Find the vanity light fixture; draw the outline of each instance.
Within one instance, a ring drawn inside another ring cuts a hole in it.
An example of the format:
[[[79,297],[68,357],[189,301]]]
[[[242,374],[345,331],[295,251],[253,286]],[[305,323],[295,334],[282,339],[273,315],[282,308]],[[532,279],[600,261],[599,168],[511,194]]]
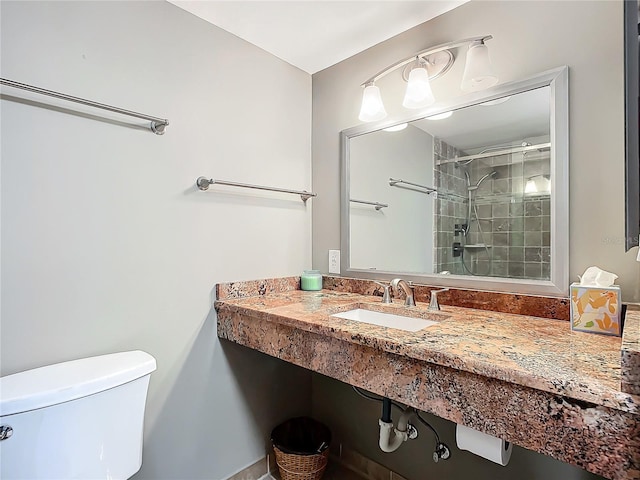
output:
[[[371,82],[370,84],[366,85],[364,89],[361,108],[359,118],[361,121],[368,122],[376,121],[384,119],[387,115],[387,113],[382,102],[380,91],[378,87]]]
[[[467,52],[465,67],[461,87],[463,91],[477,91],[485,89],[495,85],[498,81],[498,77],[494,74],[489,56],[488,49],[483,39],[472,42]]]
[[[407,82],[407,86],[403,102],[404,108],[414,109],[426,107],[434,103],[435,99],[431,89],[428,72],[426,66],[426,62],[418,57],[416,57],[416,64],[411,70]]]
[[[485,42],[493,38],[490,34],[457,41],[450,42],[426,49],[391,65],[370,78],[362,84],[364,88],[359,120],[366,122],[382,120],[387,114],[382,101],[380,90],[374,83],[390,73],[402,67],[403,71],[403,79],[408,82],[403,102],[404,108],[417,109],[427,107],[435,102],[435,98],[432,92],[430,82],[447,72],[454,63],[455,58],[451,50],[469,44],[461,87],[463,91],[478,91],[489,87],[498,83],[498,78],[493,72]]]
[[[525,185],[524,194],[535,194],[539,192],[544,193],[548,193],[551,191],[551,187],[550,176],[545,174],[540,174],[529,177]],[[544,180],[544,188],[541,192],[538,188],[538,185],[534,179],[540,177]]]

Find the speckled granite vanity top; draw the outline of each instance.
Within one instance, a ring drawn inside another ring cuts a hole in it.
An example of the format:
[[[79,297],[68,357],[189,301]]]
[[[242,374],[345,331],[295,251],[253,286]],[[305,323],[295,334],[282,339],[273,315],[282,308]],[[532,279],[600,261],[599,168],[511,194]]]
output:
[[[231,312],[242,313],[270,322],[280,323],[316,333],[333,337],[416,359],[454,368],[634,413],[640,413],[640,397],[621,392],[620,386],[621,356],[621,338],[569,331],[568,322],[449,306],[442,306],[441,312],[429,312],[426,304],[406,308],[401,301],[390,305],[381,303],[380,298],[328,290],[308,292],[298,290],[267,295],[225,300],[217,304]],[[356,308],[360,308],[434,320],[440,322],[416,333],[333,317],[330,315]]]
[[[639,367],[640,311],[627,312],[625,339],[571,331],[567,321],[525,315],[443,305],[440,312],[428,312],[424,296],[416,295],[418,307],[405,307],[400,299],[391,304],[382,304],[379,296],[366,295],[361,288],[343,288],[309,292],[297,290],[296,278],[218,285],[218,336],[395,399],[581,467],[611,479],[640,479],[640,396],[629,392],[637,392]],[[343,319],[330,315],[358,308],[434,320],[439,322],[416,333]],[[541,308],[556,311],[560,305],[551,301]]]

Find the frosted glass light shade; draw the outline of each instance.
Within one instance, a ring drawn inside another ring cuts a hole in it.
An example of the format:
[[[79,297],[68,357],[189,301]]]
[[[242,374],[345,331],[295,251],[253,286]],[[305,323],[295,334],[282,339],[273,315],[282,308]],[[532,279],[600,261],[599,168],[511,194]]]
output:
[[[467,52],[464,72],[461,87],[462,91],[479,91],[490,87],[494,85],[498,82],[498,78],[493,72],[488,50],[487,46],[480,41],[471,44]]]
[[[525,194],[531,194],[539,192],[536,184],[535,181],[531,178],[526,182],[525,189]]]
[[[363,94],[361,108],[358,119],[364,122],[369,122],[381,120],[385,118],[387,114],[382,101],[380,91],[378,87],[374,85],[370,85],[365,87]]]
[[[428,117],[426,117],[426,120],[431,120],[433,121],[446,119],[452,116],[453,115],[453,111],[447,111],[449,112],[439,113],[441,114],[432,115]]]
[[[435,99],[432,92],[427,71],[425,67],[418,67],[411,70],[408,79],[408,83],[403,102],[403,106],[406,108],[415,109],[426,107],[434,103]]]

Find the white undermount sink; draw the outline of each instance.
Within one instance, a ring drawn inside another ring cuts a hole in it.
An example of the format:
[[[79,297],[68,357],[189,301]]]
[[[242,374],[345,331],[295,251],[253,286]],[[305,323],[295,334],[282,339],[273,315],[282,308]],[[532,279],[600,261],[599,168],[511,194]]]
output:
[[[374,325],[403,330],[411,332],[415,332],[438,323],[434,321],[420,318],[408,317],[390,313],[385,313],[358,308],[351,310],[334,314],[331,316]]]

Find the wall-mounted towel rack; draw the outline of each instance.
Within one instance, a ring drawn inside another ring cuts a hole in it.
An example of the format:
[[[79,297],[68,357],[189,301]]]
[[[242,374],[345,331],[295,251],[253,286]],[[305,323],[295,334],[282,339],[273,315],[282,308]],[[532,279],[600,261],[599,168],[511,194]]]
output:
[[[364,204],[369,205],[373,205],[375,208],[375,210],[379,211],[383,208],[385,208],[389,206],[388,204],[385,204],[377,202],[366,201],[353,199],[350,199],[350,202]]]
[[[395,187],[404,188],[416,191],[427,194],[427,195],[432,193],[437,192],[437,189],[419,184],[406,181],[401,179],[397,179],[389,178],[389,185]],[[408,185],[426,190],[418,190],[414,188],[407,187],[404,185]]]
[[[0,84],[19,89],[26,90],[31,92],[56,98],[89,106],[105,110],[150,121],[151,123],[150,128],[156,135],[163,135],[165,132],[165,127],[170,124],[168,120],[116,107],[64,94],[3,78],[0,78]]]
[[[201,191],[207,191],[210,185],[217,184],[237,187],[255,189],[272,191],[295,194],[300,195],[302,201],[306,203],[309,198],[316,197],[317,194],[305,191],[301,191],[285,189],[274,187],[262,186],[228,181],[216,179],[210,179],[202,176],[197,178],[196,185]]]

